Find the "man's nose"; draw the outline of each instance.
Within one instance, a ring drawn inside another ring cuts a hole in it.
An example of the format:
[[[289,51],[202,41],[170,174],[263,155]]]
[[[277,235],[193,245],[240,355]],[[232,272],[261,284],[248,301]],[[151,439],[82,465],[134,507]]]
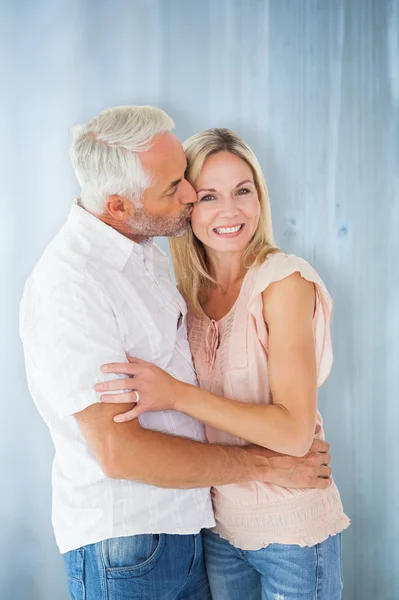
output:
[[[185,179],[184,179],[181,184],[180,188],[181,194],[181,202],[184,204],[192,204],[196,203],[197,199],[197,195],[192,185]]]

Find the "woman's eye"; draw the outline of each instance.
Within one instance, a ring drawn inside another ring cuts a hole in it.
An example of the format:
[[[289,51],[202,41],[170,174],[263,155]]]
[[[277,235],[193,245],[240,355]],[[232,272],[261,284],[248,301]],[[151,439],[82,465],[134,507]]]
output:
[[[199,199],[199,202],[205,201],[209,201],[214,199],[215,197],[212,195],[207,195]]]
[[[244,195],[250,193],[250,190],[247,188],[240,188],[237,192],[237,194],[242,195]]]

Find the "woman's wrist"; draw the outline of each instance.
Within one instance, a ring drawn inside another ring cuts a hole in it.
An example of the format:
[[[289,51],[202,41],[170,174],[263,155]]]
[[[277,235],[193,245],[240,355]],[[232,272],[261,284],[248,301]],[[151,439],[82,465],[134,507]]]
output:
[[[184,413],[189,414],[188,407],[193,395],[193,390],[194,392],[197,390],[196,386],[179,381],[174,398],[173,407],[174,410]]]

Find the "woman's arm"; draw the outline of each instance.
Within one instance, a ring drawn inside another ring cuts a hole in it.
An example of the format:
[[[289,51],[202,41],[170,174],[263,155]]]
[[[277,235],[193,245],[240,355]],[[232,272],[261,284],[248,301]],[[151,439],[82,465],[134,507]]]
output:
[[[317,405],[317,379],[315,350],[313,332],[313,319],[315,304],[315,294],[314,285],[301,277],[297,272],[280,281],[272,283],[263,293],[263,314],[269,332],[268,349],[268,371],[273,403],[268,405],[245,403],[216,395],[194,386],[176,380],[156,366],[137,359],[130,359],[132,364],[120,366],[125,370],[119,370],[119,365],[107,365],[107,372],[130,373],[134,380],[116,380],[97,387],[97,392],[136,388],[141,396],[136,408],[117,419],[124,422],[149,410],[174,409],[183,412],[208,425],[274,451],[295,456],[303,456],[308,452],[314,436]],[[118,394],[112,397],[102,395],[102,400],[108,402],[132,401],[132,394]]]
[[[308,452],[314,435],[317,406],[317,380],[315,350],[313,334],[313,320],[315,301],[315,293],[313,284],[305,280],[298,274],[293,274],[285,279],[271,284],[263,294],[263,315],[269,331],[268,346],[268,372],[273,404],[250,404],[221,397],[192,386],[187,386],[185,396],[179,394],[175,403],[175,409],[184,412],[209,425],[275,451],[296,456],[303,456]]]

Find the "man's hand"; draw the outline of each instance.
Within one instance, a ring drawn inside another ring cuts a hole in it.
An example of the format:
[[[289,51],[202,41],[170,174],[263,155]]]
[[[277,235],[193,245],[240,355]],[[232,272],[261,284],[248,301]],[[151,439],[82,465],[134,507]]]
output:
[[[332,482],[331,475],[332,471],[329,465],[331,458],[329,452],[330,447],[328,443],[322,440],[314,439],[311,449],[305,456],[300,458],[296,457],[288,456],[269,451],[269,467],[267,481],[269,483],[289,488],[311,488],[324,489],[329,488]],[[256,455],[264,455],[265,450],[256,446],[246,447],[247,450]]]

